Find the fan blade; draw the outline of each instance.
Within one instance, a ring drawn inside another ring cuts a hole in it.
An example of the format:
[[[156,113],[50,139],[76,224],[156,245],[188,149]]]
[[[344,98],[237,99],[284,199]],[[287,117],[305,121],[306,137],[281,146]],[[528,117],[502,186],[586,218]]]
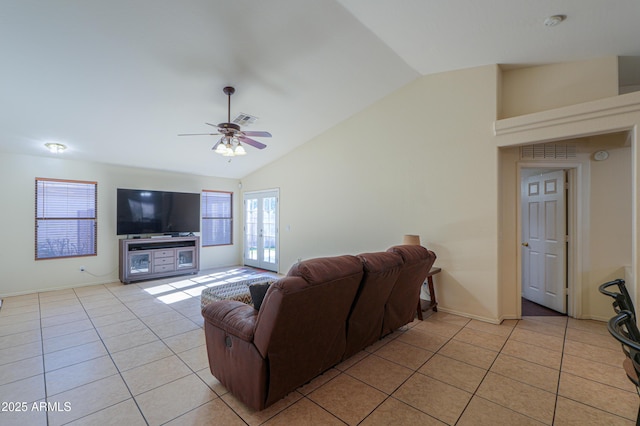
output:
[[[186,136],[203,135],[218,135],[221,133],[199,133],[197,134],[178,134],[178,136]]]
[[[244,135],[248,136],[261,137],[272,137],[272,136],[269,132],[263,131],[243,131]]]
[[[217,124],[213,124],[206,122],[204,123],[213,127],[216,127],[217,129],[218,125]]]
[[[243,142],[254,147],[258,149],[262,149],[266,148],[266,145],[262,143],[246,137],[242,136],[238,136],[238,139]]]

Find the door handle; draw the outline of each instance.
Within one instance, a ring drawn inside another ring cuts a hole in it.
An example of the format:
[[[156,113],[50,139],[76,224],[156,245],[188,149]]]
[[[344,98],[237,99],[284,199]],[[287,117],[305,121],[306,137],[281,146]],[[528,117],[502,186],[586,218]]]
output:
[[[525,242],[521,243],[522,246],[527,247],[529,246],[528,242]]]

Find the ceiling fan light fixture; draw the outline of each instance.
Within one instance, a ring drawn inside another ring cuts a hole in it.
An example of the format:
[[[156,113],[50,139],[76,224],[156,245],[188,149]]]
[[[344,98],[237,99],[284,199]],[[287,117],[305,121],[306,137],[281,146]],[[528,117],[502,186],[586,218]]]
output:
[[[240,143],[238,143],[238,144],[234,150],[234,154],[237,156],[239,156],[246,155],[246,151]]]
[[[226,151],[226,146],[223,142],[219,142],[215,150],[213,151],[219,154],[224,154]]]

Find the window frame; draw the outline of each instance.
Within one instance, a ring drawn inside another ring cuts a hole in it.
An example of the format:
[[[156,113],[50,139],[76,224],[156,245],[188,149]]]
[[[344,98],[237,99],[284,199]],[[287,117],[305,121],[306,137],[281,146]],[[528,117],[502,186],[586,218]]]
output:
[[[35,177],[35,198],[34,207],[35,211],[34,218],[34,259],[37,261],[55,259],[84,257],[97,256],[98,252],[97,248],[98,244],[98,182],[94,181],[72,180],[67,179],[47,178]],[[53,256],[39,257],[38,240],[38,234],[39,222],[51,220],[75,221],[79,224],[86,221],[92,221],[93,225],[91,228],[93,235],[92,253],[80,254],[69,254]],[[46,182],[69,184],[93,185],[93,216],[83,217],[72,217],[60,216],[48,217],[46,214],[40,217],[38,215],[40,203],[45,201],[39,199],[45,196],[40,193],[39,188],[40,184],[46,185]]]
[[[229,216],[213,217],[205,217],[205,210],[201,208],[201,219],[202,223],[201,230],[202,228],[201,235],[202,247],[216,247],[234,245],[234,230],[233,203],[234,193],[231,191],[211,190],[203,189],[201,192],[201,204],[205,204],[206,193],[225,194],[229,195]],[[228,220],[230,229],[229,236],[229,242],[217,244],[207,244],[207,237],[205,234],[205,225],[204,227],[205,220],[217,221],[224,221]]]

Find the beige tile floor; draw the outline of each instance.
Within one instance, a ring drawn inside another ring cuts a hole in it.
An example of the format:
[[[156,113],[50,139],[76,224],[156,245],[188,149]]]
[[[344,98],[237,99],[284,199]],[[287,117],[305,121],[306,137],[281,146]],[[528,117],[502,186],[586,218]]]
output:
[[[252,412],[237,401],[209,372],[198,296],[204,287],[240,277],[247,271],[230,268],[193,276],[127,285],[116,283],[4,298],[0,316],[0,425],[158,425],[162,424],[269,425],[403,425],[408,424],[433,425],[615,425],[634,424],[640,400],[621,368],[623,355],[618,344],[608,334],[604,323],[560,317],[528,317],[495,325],[439,312],[422,321],[417,320],[329,371],[262,412]]]

